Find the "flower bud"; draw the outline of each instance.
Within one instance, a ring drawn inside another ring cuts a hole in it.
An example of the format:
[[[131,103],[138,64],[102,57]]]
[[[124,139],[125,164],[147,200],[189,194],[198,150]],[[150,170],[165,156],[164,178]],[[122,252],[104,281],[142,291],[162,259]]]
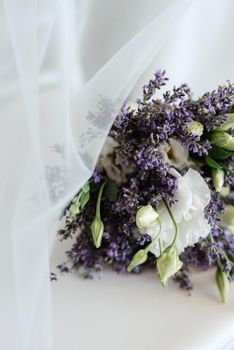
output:
[[[104,230],[104,225],[101,219],[97,217],[93,220],[93,221],[91,225],[91,230],[92,234],[93,242],[96,248],[99,248],[101,245],[102,238]]]
[[[225,303],[227,302],[229,291],[229,282],[227,273],[223,271],[219,268],[217,268],[216,275],[216,282],[220,293],[221,299],[222,302]]]
[[[151,205],[147,205],[140,208],[138,210],[136,214],[136,224],[139,229],[145,228],[149,228],[150,227],[155,223],[159,216],[157,212],[155,211]]]
[[[225,206],[225,210],[223,215],[221,217],[221,225],[224,226],[228,227],[230,233],[233,233],[234,223],[234,206],[229,204]]]
[[[186,129],[187,132],[193,134],[195,136],[202,136],[204,129],[204,127],[200,122],[196,121],[191,121],[193,122],[188,123]]]
[[[160,257],[158,258],[157,263],[157,268],[160,278],[161,282],[165,287],[167,283],[170,277],[171,277],[182,268],[182,263],[179,258],[178,253],[175,247],[168,247]]]
[[[142,263],[146,262],[147,258],[147,250],[143,249],[140,250],[134,255],[132,260],[130,264],[128,265],[127,270],[129,272],[131,272],[133,268],[134,268],[139,265],[144,264]]]
[[[222,189],[224,184],[224,180],[225,174],[223,170],[221,169],[212,169],[212,177],[214,186],[217,192],[220,192]]]
[[[216,131],[212,133],[211,138],[211,143],[212,143],[222,148],[227,150],[234,151],[234,137],[227,133],[222,131]]]
[[[220,192],[220,195],[223,197],[227,197],[230,193],[230,187],[228,186],[224,187],[223,187]]]
[[[221,127],[217,128],[217,130],[222,131],[226,131],[230,129],[234,126],[234,113],[229,113],[231,114],[227,114],[228,118],[227,121],[222,124]]]

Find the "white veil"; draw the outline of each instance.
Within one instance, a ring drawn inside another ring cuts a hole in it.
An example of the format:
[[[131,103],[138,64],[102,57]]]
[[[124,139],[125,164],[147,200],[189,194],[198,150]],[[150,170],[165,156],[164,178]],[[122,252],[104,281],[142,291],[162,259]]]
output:
[[[51,304],[49,260],[55,239],[59,218],[65,206],[89,177],[106,136],[118,111],[135,86],[137,93],[142,82],[141,76],[149,66],[148,74],[158,68],[167,68],[175,82],[191,81],[188,67],[191,57],[185,49],[191,33],[199,40],[199,34],[191,32],[198,29],[195,21],[186,36],[182,31],[180,40],[181,54],[177,46],[173,53],[173,34],[192,4],[198,16],[199,12],[192,0],[97,0],[78,1],[32,0],[1,0],[0,6],[1,19],[0,24],[1,45],[0,50],[0,96],[1,116],[0,139],[0,199],[1,207],[0,230],[0,273],[1,277],[0,312],[1,346],[10,350],[52,350]],[[211,58],[217,61],[213,66],[207,66],[208,73],[213,75],[208,84],[204,81],[195,81],[198,93],[223,80],[234,78],[233,53],[227,53],[225,68],[221,64],[224,55],[219,56],[215,44],[212,53],[211,43],[207,42],[208,50],[196,52],[198,65],[193,65],[194,71],[201,69],[201,75],[206,71],[205,66]],[[229,29],[230,17],[221,34],[222,25],[217,28],[218,42],[222,43],[222,38]],[[226,0],[221,3],[227,16],[233,8],[232,0]],[[198,49],[199,43],[190,42],[191,49]],[[171,41],[166,52],[163,46],[167,40]],[[218,0],[211,2],[215,7]],[[209,10],[204,3],[206,14]],[[206,30],[212,37],[212,31]]]

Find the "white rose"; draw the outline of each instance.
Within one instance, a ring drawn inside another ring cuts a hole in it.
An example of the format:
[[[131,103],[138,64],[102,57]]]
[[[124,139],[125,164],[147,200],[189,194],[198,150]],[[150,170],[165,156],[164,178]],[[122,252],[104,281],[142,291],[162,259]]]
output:
[[[209,204],[211,196],[209,188],[200,174],[196,171],[190,168],[184,176],[178,175],[178,190],[175,196],[175,204],[170,207],[175,220],[179,228],[179,233],[176,245],[179,253],[183,251],[187,246],[191,246],[198,242],[201,238],[205,238],[210,232],[210,227],[204,217],[204,208]],[[173,241],[175,234],[175,228],[166,207],[163,201],[157,210],[161,222],[162,228],[160,236],[160,242],[162,250],[165,250]],[[152,227],[139,232],[144,233],[148,233],[153,239],[158,233],[158,224],[156,224]],[[160,246],[157,240],[149,250],[156,256],[160,256]]]

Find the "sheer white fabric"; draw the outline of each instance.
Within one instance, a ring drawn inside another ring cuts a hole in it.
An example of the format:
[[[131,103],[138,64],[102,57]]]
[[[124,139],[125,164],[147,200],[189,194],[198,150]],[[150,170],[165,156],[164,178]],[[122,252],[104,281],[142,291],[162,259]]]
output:
[[[52,338],[50,282],[49,260],[55,239],[59,216],[68,202],[90,176],[98,155],[112,122],[123,102],[136,85],[132,98],[136,95],[143,80],[141,76],[145,72],[144,79],[157,68],[167,68],[173,82],[192,81],[198,93],[228,78],[234,79],[233,61],[234,55],[232,36],[233,30],[232,20],[233,4],[231,0],[220,1],[180,0],[97,0],[64,1],[46,0],[2,0],[0,4],[1,19],[0,24],[0,94],[1,116],[0,143],[0,200],[1,206],[0,231],[0,265],[1,285],[0,310],[1,346],[10,350],[52,350]],[[189,10],[190,16],[183,17]],[[209,27],[206,19],[209,14]]]

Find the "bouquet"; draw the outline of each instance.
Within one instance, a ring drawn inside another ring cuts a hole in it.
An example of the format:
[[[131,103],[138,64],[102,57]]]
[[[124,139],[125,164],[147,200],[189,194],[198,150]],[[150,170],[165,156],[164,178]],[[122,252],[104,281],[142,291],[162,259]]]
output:
[[[163,286],[167,285],[170,278],[186,290],[192,289],[189,273],[190,266],[205,270],[212,267],[216,267],[216,279],[222,301],[227,301],[229,284],[234,278],[234,91],[234,86],[229,83],[195,100],[188,86],[184,84],[170,91],[161,91],[158,99],[156,92],[164,87],[168,79],[163,71],[157,71],[153,79],[143,86],[143,95],[134,103],[125,103],[115,121],[106,140],[91,178],[83,187],[66,209],[64,216],[65,224],[58,234],[62,240],[75,236],[75,243],[67,253],[68,261],[58,266],[59,272],[78,271],[88,279],[96,272],[102,272],[104,265],[112,266],[114,271],[138,273],[149,268],[154,268]]]

